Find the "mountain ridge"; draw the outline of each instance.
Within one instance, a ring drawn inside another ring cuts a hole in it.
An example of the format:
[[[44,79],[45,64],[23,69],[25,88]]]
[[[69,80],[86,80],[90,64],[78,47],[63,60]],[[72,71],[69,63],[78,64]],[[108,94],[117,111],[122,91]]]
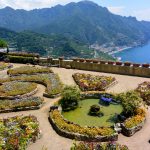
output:
[[[133,46],[147,42],[150,38],[150,22],[143,21],[139,21],[134,17],[123,17],[119,15],[116,15],[110,12],[106,7],[102,7],[95,3],[90,1],[82,1],[77,3],[73,2],[66,5],[59,5],[50,8],[36,9],[28,11],[19,9],[15,10],[10,8],[6,8],[0,10],[0,26],[19,32],[25,30],[29,30],[40,33],[48,35],[61,35],[73,40],[77,40],[89,45],[92,45],[96,43],[100,45],[117,46]],[[7,9],[10,11],[5,10]]]

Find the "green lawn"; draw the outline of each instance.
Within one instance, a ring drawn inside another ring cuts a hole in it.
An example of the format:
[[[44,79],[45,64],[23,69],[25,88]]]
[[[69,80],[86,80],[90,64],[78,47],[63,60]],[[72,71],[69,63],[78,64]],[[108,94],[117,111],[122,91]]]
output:
[[[87,100],[80,101],[79,104],[79,108],[76,109],[72,111],[66,112],[62,112],[62,115],[68,120],[81,125],[82,126],[87,126],[85,125],[92,126],[110,126],[114,124],[115,122],[114,117],[115,119],[115,113],[119,114],[121,113],[123,109],[121,105],[120,104],[116,105],[110,104],[109,106],[105,106],[99,105],[101,106],[101,110],[104,114],[104,116],[102,117],[89,116],[88,114],[90,107],[91,106],[95,104],[99,104],[99,99],[85,99]]]

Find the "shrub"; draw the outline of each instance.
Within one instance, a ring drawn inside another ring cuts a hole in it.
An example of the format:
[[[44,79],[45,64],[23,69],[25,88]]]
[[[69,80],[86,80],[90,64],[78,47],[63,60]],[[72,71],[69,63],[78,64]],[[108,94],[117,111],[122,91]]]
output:
[[[116,97],[117,102],[118,101],[121,101],[124,109],[124,113],[130,116],[131,114],[131,116],[135,114],[135,110],[140,107],[143,102],[142,98],[140,96],[137,92],[133,91],[128,91],[130,92],[118,94]]]
[[[90,108],[89,115],[94,116],[102,116],[103,114],[100,110],[100,106],[98,105],[92,105]]]
[[[80,90],[75,86],[67,86],[63,89],[62,94],[62,100],[61,98],[60,103],[62,107],[63,111],[67,111],[72,110],[78,107],[78,101],[80,98]]]
[[[34,57],[30,57],[16,56],[12,56],[8,55],[7,58],[8,58],[10,62],[15,63],[23,63],[24,64],[29,63],[34,64],[35,60],[34,62]]]

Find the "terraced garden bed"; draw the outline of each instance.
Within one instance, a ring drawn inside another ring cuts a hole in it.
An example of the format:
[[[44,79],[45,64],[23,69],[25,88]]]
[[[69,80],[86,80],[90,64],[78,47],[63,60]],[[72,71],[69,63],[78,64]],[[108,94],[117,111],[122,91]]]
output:
[[[139,84],[138,88],[135,90],[140,93],[141,96],[148,106],[149,104],[150,106],[150,82],[144,82],[140,84]]]
[[[13,81],[21,81],[30,82],[34,82],[38,84],[42,84],[42,85],[46,86],[46,90],[44,96],[51,97],[55,96],[61,93],[62,87],[63,87],[62,83],[61,83],[59,78],[57,74],[51,73],[47,74],[43,74],[33,75],[25,75],[10,77],[4,79],[0,79],[0,83],[3,83]]]
[[[28,97],[26,98],[21,99],[9,100],[0,100],[0,113],[12,112],[15,111],[13,112],[18,111],[29,110],[38,109],[40,108],[43,102],[43,99],[39,97]]]
[[[89,142],[81,142],[77,144],[75,142],[74,144],[71,148],[70,150],[129,150],[129,149],[126,145],[122,145],[118,143],[114,142],[97,143]]]
[[[36,141],[40,134],[39,125],[39,124],[36,117],[32,116],[15,116],[17,117],[13,117],[4,119],[0,119],[0,149],[5,150],[25,150],[29,144]]]
[[[45,67],[41,67],[27,66],[23,66],[18,68],[8,70],[7,73],[11,76],[13,76],[25,74],[30,75],[34,74],[47,73],[53,73],[53,71],[49,68]]]
[[[17,81],[13,81],[11,82],[7,82],[3,83],[0,87],[0,98],[5,97],[13,97],[23,95],[31,92],[35,90],[36,90],[37,86],[37,84],[28,82],[21,82]]]
[[[82,91],[104,91],[112,85],[116,83],[116,79],[114,77],[108,76],[110,77],[106,76],[102,76],[87,74],[86,74],[77,73],[73,74],[73,77],[75,81],[79,87]]]

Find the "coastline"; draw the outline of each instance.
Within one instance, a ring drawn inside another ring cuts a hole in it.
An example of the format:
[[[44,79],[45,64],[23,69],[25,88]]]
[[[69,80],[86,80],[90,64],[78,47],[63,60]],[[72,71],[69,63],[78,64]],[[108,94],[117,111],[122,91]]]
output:
[[[122,48],[118,50],[110,52],[107,54],[111,55],[121,52],[125,50],[133,48],[134,47],[124,47],[126,48]]]

